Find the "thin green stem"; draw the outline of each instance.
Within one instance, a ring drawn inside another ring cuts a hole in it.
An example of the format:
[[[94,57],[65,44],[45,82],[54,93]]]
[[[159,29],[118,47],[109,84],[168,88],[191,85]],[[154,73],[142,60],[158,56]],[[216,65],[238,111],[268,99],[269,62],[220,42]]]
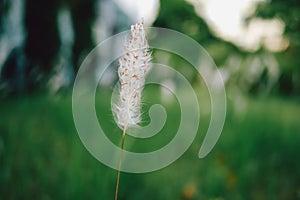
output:
[[[124,145],[126,132],[126,126],[125,124],[123,131],[121,144],[121,148],[120,157],[118,169],[117,181],[116,186],[115,196],[115,200],[118,200],[118,193],[120,178],[120,174],[122,163],[122,157],[124,149]]]

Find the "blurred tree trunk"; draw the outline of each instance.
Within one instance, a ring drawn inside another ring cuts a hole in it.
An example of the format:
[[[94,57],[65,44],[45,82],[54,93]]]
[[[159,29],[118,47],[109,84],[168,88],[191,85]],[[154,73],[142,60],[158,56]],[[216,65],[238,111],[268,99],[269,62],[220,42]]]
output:
[[[25,73],[26,80],[25,81],[27,91],[32,91],[44,87],[48,80],[51,76],[53,72],[53,67],[55,58],[58,52],[60,44],[58,32],[57,21],[57,16],[59,5],[59,0],[26,0],[25,7],[25,17],[24,21],[27,34],[25,45],[25,54],[27,62]]]
[[[8,10],[9,4],[7,0],[1,0],[0,3],[0,37],[3,31],[3,19],[6,14]]]
[[[74,67],[74,71],[76,74],[84,55],[93,48],[92,27],[95,16],[95,4],[97,0],[67,0],[63,1],[55,0],[25,0],[25,12],[24,23],[26,32],[26,36],[24,48],[24,52],[26,60],[24,88],[26,92],[30,92],[38,90],[45,90],[48,82],[55,72],[54,68],[56,65],[60,47],[62,43],[60,40],[57,21],[57,18],[60,6],[65,3],[70,10],[72,19],[75,38],[73,49],[73,60],[71,61]]]
[[[73,24],[74,34],[75,32],[75,38],[73,50],[73,60],[74,70],[76,74],[81,64],[81,63],[86,55],[92,48],[94,44],[92,32],[92,27],[94,22],[95,16],[95,8],[96,0],[67,0],[68,5],[70,6]]]

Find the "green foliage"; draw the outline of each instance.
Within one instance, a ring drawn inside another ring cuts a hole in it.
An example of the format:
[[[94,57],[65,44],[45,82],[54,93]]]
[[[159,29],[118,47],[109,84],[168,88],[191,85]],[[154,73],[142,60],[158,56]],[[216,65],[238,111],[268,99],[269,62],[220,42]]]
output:
[[[285,95],[291,95],[300,94],[300,72],[298,55],[300,54],[300,1],[296,0],[291,0],[287,1],[283,0],[273,0],[269,1],[265,1],[258,3],[256,10],[252,16],[250,16],[248,20],[255,18],[270,19],[280,19],[284,23],[285,27],[284,31],[284,35],[289,41],[289,48],[285,51],[277,55],[280,66],[281,73],[278,85],[279,91],[280,92]]]
[[[286,36],[290,39],[292,47],[293,46],[300,46],[300,39],[299,35],[300,29],[300,2],[297,0],[291,0],[287,1],[283,0],[274,0],[270,1],[264,1],[258,4],[257,8],[253,16],[260,17],[266,19],[278,18],[282,20],[285,24],[285,32]]]
[[[215,148],[205,159],[199,160],[197,154],[204,134],[208,126],[209,116],[205,115],[201,118],[199,133],[194,143],[182,157],[170,166],[155,172],[144,174],[136,174],[122,173],[120,188],[120,199],[136,200],[145,199],[169,200],[180,199],[212,199],[216,198],[231,199],[299,199],[300,165],[299,157],[300,127],[299,118],[300,106],[297,101],[276,98],[270,99],[256,99],[248,98],[246,112],[236,116],[234,110],[239,106],[229,100],[229,109],[225,126],[220,139]],[[73,123],[70,96],[59,98],[40,96],[32,96],[19,99],[1,102],[0,107],[1,112],[0,121],[0,199],[113,199],[117,172],[103,165],[90,155],[81,142],[77,134]],[[104,123],[115,143],[119,144],[121,136],[120,130],[116,128],[112,120],[111,113],[105,102],[109,102],[110,95],[104,93],[97,97],[97,109],[99,116],[104,116]],[[127,145],[133,144],[132,148],[139,150],[143,147],[149,150],[153,149],[153,141],[140,143],[129,138]],[[149,94],[145,94],[147,100],[145,105],[156,102],[158,98],[153,96],[150,88]],[[178,118],[180,112],[176,109],[167,110],[172,120]],[[168,141],[161,137],[156,137],[157,147]],[[168,126],[174,129],[167,129],[165,133],[177,130],[172,121]]]
[[[154,21],[154,26],[173,29],[179,31],[188,35],[197,41],[202,43],[215,38],[208,28],[208,26],[204,20],[196,14],[194,6],[185,1],[181,0],[174,0],[170,1],[162,0],[160,2],[160,9],[159,14],[155,22]]]

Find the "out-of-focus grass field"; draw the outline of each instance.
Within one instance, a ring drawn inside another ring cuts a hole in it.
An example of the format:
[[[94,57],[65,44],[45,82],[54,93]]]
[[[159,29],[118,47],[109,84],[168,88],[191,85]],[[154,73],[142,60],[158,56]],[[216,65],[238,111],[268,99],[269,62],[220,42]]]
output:
[[[296,100],[277,98],[248,98],[245,113],[241,115],[235,115],[233,102],[228,101],[228,110],[224,130],[217,144],[211,153],[205,159],[198,159],[197,155],[206,129],[209,116],[201,119],[199,133],[193,144],[181,158],[169,166],[161,170],[145,174],[136,174],[122,173],[120,185],[120,199],[135,200],[147,199],[166,200],[191,199],[300,199],[300,162],[299,158],[300,150],[300,104]],[[54,97],[42,95],[37,95],[13,100],[2,100],[0,106],[0,199],[113,199],[117,172],[105,166],[92,157],[82,144],[76,132],[72,116],[71,103],[71,97]],[[109,107],[100,101],[109,99],[102,95],[98,99],[97,110],[101,110],[108,119],[106,127],[110,127],[109,123],[113,124],[110,118]],[[122,135],[117,128],[111,128],[112,140],[119,144]],[[176,120],[177,108],[168,110],[170,118]],[[152,148],[154,141],[150,141],[148,147],[145,141],[142,146],[148,150]],[[128,137],[127,144],[133,142]],[[163,140],[159,135],[156,139]],[[172,132],[172,128],[165,129]],[[177,127],[172,124],[168,127]]]

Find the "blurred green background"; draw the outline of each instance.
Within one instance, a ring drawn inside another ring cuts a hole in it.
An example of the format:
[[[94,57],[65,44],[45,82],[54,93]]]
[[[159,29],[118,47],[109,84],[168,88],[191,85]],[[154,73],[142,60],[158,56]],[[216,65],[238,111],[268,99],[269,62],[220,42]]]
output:
[[[197,137],[192,145],[180,159],[162,170],[144,174],[121,173],[120,199],[126,200],[155,199],[161,200],[236,199],[300,199],[300,162],[299,158],[300,130],[300,61],[300,2],[296,0],[285,1],[281,0],[260,1],[254,0],[239,1],[235,0],[221,2],[216,0],[150,0],[137,1],[114,0],[51,0],[1,0],[0,5],[0,199],[113,199],[117,172],[100,163],[85,149],[77,134],[73,120],[71,95],[73,82],[79,67],[88,52],[103,40],[112,35],[128,29],[143,16],[146,26],[157,26],[177,30],[190,36],[202,45],[213,58],[221,73],[226,86],[228,110],[224,128],[218,143],[210,154],[203,159],[198,159],[197,155],[210,119],[210,101],[206,86],[188,63],[178,56],[158,51],[153,52],[154,61],[163,60],[173,66],[187,78],[197,93],[201,110],[201,120]],[[125,148],[132,151],[145,152],[159,148],[171,140],[175,133],[180,115],[178,102],[165,98],[156,86],[147,86],[144,91],[143,120],[144,125],[150,121],[147,111],[152,104],[159,103],[164,105],[168,114],[168,120],[163,130],[156,136],[148,140],[137,140],[130,137],[126,137]],[[110,107],[111,90],[117,79],[114,67],[105,74],[104,85],[100,86],[96,97],[96,106],[97,114],[109,138],[116,144],[120,144],[121,132],[114,123]]]

